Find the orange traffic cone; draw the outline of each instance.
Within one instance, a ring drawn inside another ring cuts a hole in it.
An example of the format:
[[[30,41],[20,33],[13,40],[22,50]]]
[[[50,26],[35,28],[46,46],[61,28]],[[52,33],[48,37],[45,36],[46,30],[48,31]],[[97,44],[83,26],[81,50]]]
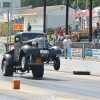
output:
[[[14,79],[12,83],[12,89],[20,89],[20,80],[18,80]]]

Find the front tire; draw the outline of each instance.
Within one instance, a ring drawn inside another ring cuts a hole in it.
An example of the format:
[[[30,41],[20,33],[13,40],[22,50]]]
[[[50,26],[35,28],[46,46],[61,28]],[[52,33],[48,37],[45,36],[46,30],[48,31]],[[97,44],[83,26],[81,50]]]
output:
[[[5,76],[13,76],[13,66],[6,65],[6,61],[3,61],[2,66],[2,75]]]
[[[22,72],[25,72],[27,70],[28,66],[28,58],[26,57],[22,57],[21,62],[21,63]]]
[[[54,62],[55,60],[54,68],[55,70],[59,70],[60,68],[60,61],[59,57],[55,57]]]
[[[32,70],[33,77],[35,77],[42,78],[44,73],[44,66],[34,66]]]

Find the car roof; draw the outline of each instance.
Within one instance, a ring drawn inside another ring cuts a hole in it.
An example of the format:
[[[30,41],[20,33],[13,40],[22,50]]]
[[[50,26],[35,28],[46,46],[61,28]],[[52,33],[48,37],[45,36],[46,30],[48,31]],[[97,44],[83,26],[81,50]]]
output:
[[[38,32],[19,32],[15,34],[15,36],[18,35],[27,34],[25,33],[32,34],[45,34],[46,36],[46,33]]]

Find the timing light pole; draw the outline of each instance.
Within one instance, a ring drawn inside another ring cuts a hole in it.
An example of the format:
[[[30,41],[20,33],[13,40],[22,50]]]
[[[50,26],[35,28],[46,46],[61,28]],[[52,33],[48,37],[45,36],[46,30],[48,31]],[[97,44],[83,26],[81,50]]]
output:
[[[89,31],[89,42],[93,41],[92,40],[92,0],[90,0],[90,18]]]
[[[68,35],[68,23],[69,11],[69,0],[66,0],[66,35]]]

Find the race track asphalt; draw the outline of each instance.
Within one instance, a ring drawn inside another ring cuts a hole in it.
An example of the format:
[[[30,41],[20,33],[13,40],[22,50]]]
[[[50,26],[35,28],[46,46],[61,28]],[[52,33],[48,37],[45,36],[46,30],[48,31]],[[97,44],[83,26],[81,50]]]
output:
[[[74,75],[71,73],[66,73],[58,71],[49,71],[45,70],[43,78],[33,78],[32,73],[23,74],[21,77],[20,74],[14,74],[14,76],[12,77],[6,77],[2,76],[2,72],[0,69],[0,98],[3,98],[1,100],[100,100],[100,78],[99,76],[83,75]],[[21,86],[20,90],[13,90],[12,87],[12,80],[14,79],[20,79],[21,85]],[[0,55],[0,62],[2,58],[2,55]]]

